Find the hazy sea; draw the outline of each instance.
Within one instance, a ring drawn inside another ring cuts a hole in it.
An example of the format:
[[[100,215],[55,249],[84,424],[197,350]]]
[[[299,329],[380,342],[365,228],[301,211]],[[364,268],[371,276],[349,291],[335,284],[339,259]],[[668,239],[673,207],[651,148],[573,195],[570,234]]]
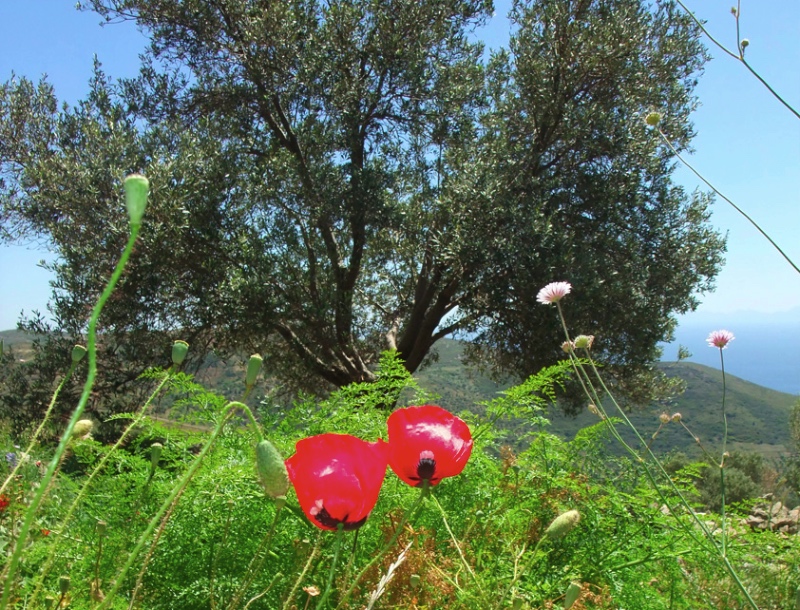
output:
[[[692,356],[686,360],[720,369],[720,349],[709,347],[706,342],[707,335],[714,330],[725,329],[734,333],[735,338],[724,351],[725,372],[765,387],[796,395],[800,394],[800,308],[777,314],[750,313],[746,312],[731,314],[691,314],[680,320],[675,341],[665,345],[662,360],[673,361],[677,358],[678,344],[688,348]]]

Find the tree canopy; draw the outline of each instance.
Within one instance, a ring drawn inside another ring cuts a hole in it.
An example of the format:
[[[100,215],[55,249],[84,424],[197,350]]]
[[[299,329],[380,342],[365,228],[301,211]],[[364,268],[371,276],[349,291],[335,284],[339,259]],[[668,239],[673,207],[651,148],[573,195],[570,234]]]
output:
[[[175,336],[221,351],[260,351],[271,373],[295,387],[370,381],[379,352],[393,346],[412,373],[433,353],[435,342],[445,336],[468,337],[472,362],[497,371],[528,374],[560,357],[561,329],[552,309],[535,303],[539,288],[556,279],[574,284],[567,313],[574,331],[595,334],[597,354],[633,377],[659,356],[657,344],[671,335],[675,314],[693,309],[719,269],[725,241],[709,224],[708,197],[686,193],[672,181],[673,157],[643,121],[653,109],[663,114],[661,128],[680,151],[690,145],[694,85],[706,57],[694,25],[668,0],[517,0],[510,13],[511,35],[507,47],[488,53],[478,39],[493,9],[490,0],[85,0],[82,5],[109,20],[134,20],[152,41],[137,79],[113,80],[98,67],[85,102],[60,109],[50,85],[14,78],[0,89],[0,203],[6,236],[37,235],[49,241],[58,253],[52,306],[59,328],[78,335],[126,237],[119,184],[125,174],[138,170],[150,177],[152,193],[140,242],[121,287],[101,320],[108,355],[152,366],[157,349],[152,337]]]

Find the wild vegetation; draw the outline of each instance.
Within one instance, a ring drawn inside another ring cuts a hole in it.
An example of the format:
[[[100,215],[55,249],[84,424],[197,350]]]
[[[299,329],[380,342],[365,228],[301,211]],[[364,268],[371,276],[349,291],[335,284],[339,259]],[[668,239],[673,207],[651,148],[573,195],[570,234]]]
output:
[[[791,410],[725,376],[724,352],[735,336],[722,328],[707,336],[722,365],[717,405],[709,403],[708,371],[686,367],[690,387],[704,385],[703,416],[719,418],[699,437],[689,402],[661,402],[654,420],[639,426],[617,394],[642,397],[658,341],[716,272],[723,242],[708,228],[703,197],[690,201],[669,183],[670,157],[688,143],[692,78],[702,59],[694,20],[670,3],[617,2],[613,20],[605,3],[550,0],[515,5],[513,43],[484,67],[463,34],[489,10],[489,3],[262,3],[243,0],[92,0],[86,3],[110,18],[134,18],[151,30],[154,44],[141,77],[113,93],[99,70],[88,102],[59,114],[47,87],[14,82],[3,89],[12,138],[3,139],[4,217],[48,234],[62,248],[56,333],[35,320],[26,324],[45,338],[33,346],[33,364],[2,352],[2,448],[6,450],[0,492],[1,610],[21,608],[166,609],[578,608],[796,608],[800,602],[799,510],[787,511],[800,486],[800,402]],[[163,190],[148,209],[149,181],[138,173],[124,179],[128,223],[92,203],[116,201],[114,152],[142,159],[153,153],[152,174],[180,191],[204,193],[197,210],[253,231],[261,250],[224,231],[203,242],[207,253],[231,255],[232,266],[169,267],[164,286],[210,289],[210,305],[158,293],[158,261],[182,254],[181,241],[209,224],[175,226]],[[416,372],[434,344],[454,330],[475,331],[475,356],[482,348],[510,376],[521,362],[553,362],[493,397],[445,407]],[[216,393],[182,371],[194,347],[182,340],[165,341],[181,326],[199,346],[198,362],[216,340],[260,333],[279,380],[295,372],[301,388],[310,371],[327,382],[318,394],[297,393],[291,402],[275,386],[253,395],[265,359],[254,353],[243,368],[241,397],[227,378]],[[569,386],[594,419],[567,440],[550,432],[548,418]],[[789,448],[782,469],[732,446],[762,439]],[[486,219],[496,210],[503,221],[532,222],[542,243],[516,242]],[[561,214],[565,207],[608,192],[635,193],[619,205]],[[220,173],[247,159],[278,178],[260,189],[244,176]],[[659,454],[675,431],[689,435],[699,454]],[[58,240],[77,226],[108,228],[100,242]],[[554,338],[526,352],[527,326],[537,318]],[[660,133],[664,147],[627,130],[631,116]],[[246,322],[265,279],[269,318]],[[269,279],[271,270],[310,293],[296,300]],[[76,212],[63,222],[46,189],[63,193]],[[364,91],[333,86],[358,64]],[[140,358],[164,354],[171,342],[170,360],[141,374]],[[632,232],[589,231],[581,222],[611,209],[598,225]],[[541,286],[538,275],[575,267],[573,276]],[[471,68],[486,69],[489,100],[482,100]],[[678,231],[688,259],[660,261],[671,250]],[[554,235],[547,226],[577,219],[578,232]],[[142,318],[136,304],[164,297],[163,307]],[[613,267],[597,251],[631,246]],[[213,315],[242,325],[215,336]],[[508,159],[494,178],[470,170]],[[625,302],[624,316],[593,317],[593,313]],[[671,112],[642,115],[644,101],[656,100]],[[523,276],[507,262],[528,250]],[[576,122],[540,121],[573,110]],[[176,71],[160,75],[152,66],[159,58]],[[264,214],[261,224],[237,223],[256,211]],[[410,260],[411,280],[391,271]],[[470,250],[478,228],[487,252]],[[443,63],[432,63],[425,48],[439,49]],[[269,339],[274,331],[286,342],[281,353]],[[642,259],[660,273],[642,278]],[[574,65],[557,63],[589,48]],[[652,261],[640,249],[658,244]],[[768,421],[785,428],[768,437]]]

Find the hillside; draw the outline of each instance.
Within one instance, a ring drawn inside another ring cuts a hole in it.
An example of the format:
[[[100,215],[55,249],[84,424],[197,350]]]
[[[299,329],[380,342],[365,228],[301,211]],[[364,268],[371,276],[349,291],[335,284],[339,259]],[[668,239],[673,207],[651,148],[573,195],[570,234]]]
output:
[[[785,452],[789,442],[789,414],[798,397],[759,386],[731,375],[726,375],[726,408],[728,415],[730,448],[757,452],[767,456],[773,456]],[[648,437],[659,427],[658,415],[665,410],[671,413],[680,412],[684,422],[709,450],[718,445],[722,437],[721,400],[723,393],[721,372],[713,368],[691,362],[669,362],[660,365],[668,376],[682,378],[686,383],[686,392],[666,405],[655,406],[630,414],[630,418],[644,436]],[[492,398],[514,382],[496,383],[485,376],[473,373],[462,364],[463,347],[458,341],[444,340],[437,344],[438,360],[415,375],[422,388],[440,395],[439,403],[452,411],[473,410],[477,402]],[[215,358],[210,358],[197,380],[225,395],[233,396],[241,393],[242,366],[223,363]],[[697,455],[699,451],[690,434],[680,424],[670,423],[662,429],[652,447],[659,452],[678,450]],[[558,408],[551,408],[546,416],[553,422],[550,431],[570,440],[579,429],[597,422],[597,417],[586,411],[575,417],[565,416]],[[20,331],[11,330],[0,332],[6,348],[12,348],[17,358],[26,359],[30,351],[30,338]]]
[[[784,452],[790,441],[788,421],[790,412],[797,397],[762,387],[730,375],[726,375],[726,409],[728,416],[730,448],[758,452],[768,456]],[[682,378],[687,384],[686,392],[666,405],[655,406],[629,414],[630,419],[643,435],[649,437],[659,426],[658,415],[665,410],[671,413],[680,412],[684,422],[709,450],[721,441],[723,431],[721,401],[723,393],[721,372],[716,369],[695,363],[673,362],[660,364],[668,376]],[[439,349],[439,361],[415,375],[423,387],[440,395],[442,404],[455,411],[471,408],[476,402],[492,398],[510,384],[495,383],[483,376],[471,374],[461,363],[462,348],[457,341],[444,341]],[[662,429],[653,445],[653,449],[660,452],[679,450],[694,454],[700,452],[689,433],[680,424],[670,423]],[[556,408],[551,408],[547,416],[552,422],[551,432],[571,439],[579,429],[597,422],[597,417],[586,411],[576,417],[566,417]]]

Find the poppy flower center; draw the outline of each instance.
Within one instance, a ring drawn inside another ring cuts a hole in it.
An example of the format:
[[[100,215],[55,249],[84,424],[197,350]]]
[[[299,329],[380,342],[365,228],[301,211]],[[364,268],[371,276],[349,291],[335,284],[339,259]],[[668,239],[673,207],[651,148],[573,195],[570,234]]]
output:
[[[365,522],[367,518],[366,516],[358,521],[350,522],[347,521],[348,514],[342,519],[337,519],[332,516],[323,505],[321,500],[318,500],[310,511],[312,516],[323,526],[328,528],[337,529],[341,522],[344,531],[351,531],[360,528]]]
[[[436,468],[436,463],[433,451],[426,450],[421,452],[419,461],[416,469],[418,478],[421,482],[426,479],[430,482],[434,482],[434,476]]]

